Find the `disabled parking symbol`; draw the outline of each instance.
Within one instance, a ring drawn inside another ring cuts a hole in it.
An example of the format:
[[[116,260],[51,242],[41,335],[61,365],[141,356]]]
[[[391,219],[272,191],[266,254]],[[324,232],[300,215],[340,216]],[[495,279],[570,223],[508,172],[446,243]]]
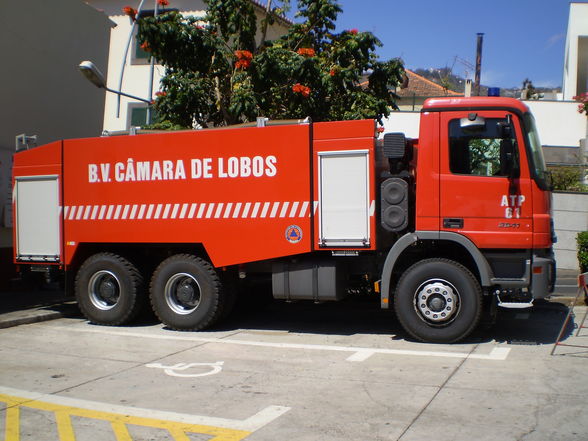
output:
[[[159,363],[153,363],[145,365],[146,367],[153,368],[163,369],[166,374],[170,376],[189,378],[207,376],[219,373],[222,369],[224,362],[222,361],[212,363],[179,363],[170,366],[166,366]],[[203,372],[198,372],[203,369],[196,369],[197,372],[183,373],[185,371],[196,368],[200,368],[202,367],[208,367],[208,369]]]

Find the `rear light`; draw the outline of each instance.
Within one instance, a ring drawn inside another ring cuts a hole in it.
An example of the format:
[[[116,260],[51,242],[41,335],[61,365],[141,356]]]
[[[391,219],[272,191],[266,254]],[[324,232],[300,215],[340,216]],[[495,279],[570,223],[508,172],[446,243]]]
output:
[[[533,268],[533,274],[542,274],[543,270],[544,269],[540,266],[536,266],[534,267]]]

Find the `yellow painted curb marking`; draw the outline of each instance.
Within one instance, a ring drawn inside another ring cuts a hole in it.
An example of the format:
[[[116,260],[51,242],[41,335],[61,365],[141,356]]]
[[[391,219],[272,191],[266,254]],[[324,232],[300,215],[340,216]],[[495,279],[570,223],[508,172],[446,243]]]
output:
[[[200,433],[214,436],[209,441],[241,441],[253,432],[209,426],[192,424],[119,414],[108,412],[91,410],[26,399],[8,395],[0,394],[0,402],[6,403],[7,407],[6,412],[5,441],[20,441],[20,406],[54,413],[56,417],[57,427],[60,441],[75,441],[75,435],[71,421],[72,416],[101,420],[110,422],[117,441],[132,441],[127,426],[128,424],[167,430],[176,441],[189,441],[188,433]]]

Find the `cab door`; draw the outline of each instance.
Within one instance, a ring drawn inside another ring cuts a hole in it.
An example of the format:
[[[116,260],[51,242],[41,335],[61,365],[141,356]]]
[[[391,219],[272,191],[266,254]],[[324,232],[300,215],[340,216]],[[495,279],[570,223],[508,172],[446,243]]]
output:
[[[440,135],[440,231],[452,231],[467,236],[479,248],[532,248],[532,200],[531,187],[520,123],[517,116],[505,111],[470,111],[466,112],[447,112],[441,114]]]

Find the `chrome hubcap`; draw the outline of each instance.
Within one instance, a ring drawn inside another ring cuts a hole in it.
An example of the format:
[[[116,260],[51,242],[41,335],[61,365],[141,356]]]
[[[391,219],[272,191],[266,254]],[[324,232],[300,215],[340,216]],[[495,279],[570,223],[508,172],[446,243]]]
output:
[[[198,308],[201,300],[201,293],[200,286],[197,281],[192,275],[185,273],[179,273],[172,276],[167,282],[164,289],[165,293],[165,299],[167,304],[175,313],[183,315],[189,314]]]
[[[93,274],[88,283],[88,292],[91,303],[97,308],[104,311],[109,310],[115,307],[120,297],[120,282],[114,273],[106,270],[102,270]]]
[[[420,317],[426,321],[436,323],[442,324],[453,319],[458,311],[459,305],[459,296],[455,287],[445,280],[439,279],[432,279],[425,282],[419,286],[415,293],[415,307]]]

